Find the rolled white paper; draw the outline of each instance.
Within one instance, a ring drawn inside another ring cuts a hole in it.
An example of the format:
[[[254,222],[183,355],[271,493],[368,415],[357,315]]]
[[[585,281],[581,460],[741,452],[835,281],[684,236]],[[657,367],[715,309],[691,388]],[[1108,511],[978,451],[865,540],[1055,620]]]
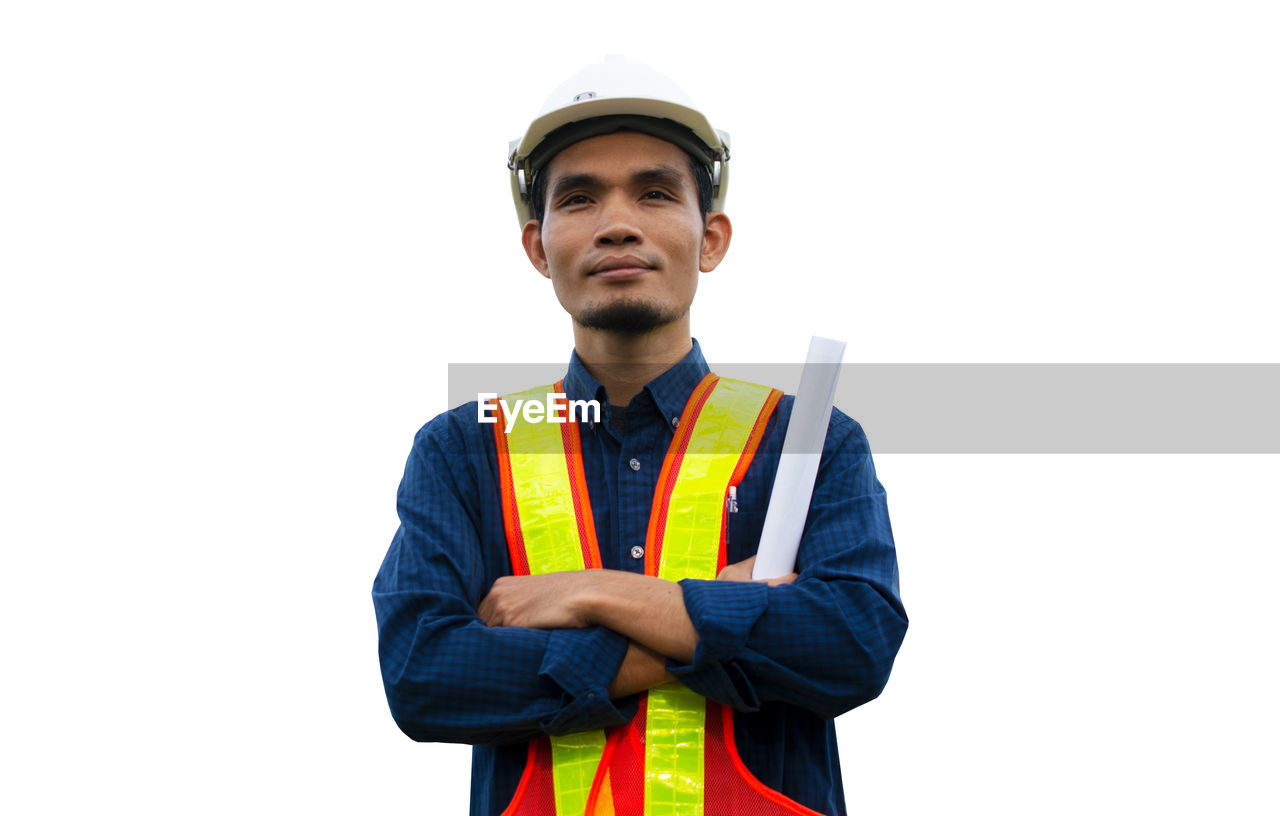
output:
[[[833,405],[840,364],[846,347],[846,342],[813,336],[811,342],[784,440],[780,462],[768,505],[752,576],[756,580],[780,577],[794,571],[796,555],[805,523]]]

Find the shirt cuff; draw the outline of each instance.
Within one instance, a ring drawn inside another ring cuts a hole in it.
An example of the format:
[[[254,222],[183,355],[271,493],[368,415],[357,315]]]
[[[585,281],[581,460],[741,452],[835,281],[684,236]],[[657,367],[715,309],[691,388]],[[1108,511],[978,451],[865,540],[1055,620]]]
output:
[[[745,647],[749,634],[768,606],[768,587],[765,583],[684,579],[679,582],[682,588],[686,610],[699,637],[692,662],[686,665],[668,659],[667,668],[670,673],[693,691],[741,711],[758,711],[760,702],[749,680],[733,660]]]
[[[599,626],[582,629],[552,629],[539,673],[564,690],[562,704],[555,714],[541,721],[540,726],[548,734],[554,736],[624,724],[628,719],[609,697],[608,688],[620,668],[628,647],[628,638]]]

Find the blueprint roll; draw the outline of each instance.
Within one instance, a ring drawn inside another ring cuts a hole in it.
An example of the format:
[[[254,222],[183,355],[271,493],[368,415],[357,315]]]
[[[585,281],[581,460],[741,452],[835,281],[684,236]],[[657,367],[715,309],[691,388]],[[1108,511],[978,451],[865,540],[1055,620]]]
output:
[[[752,576],[756,580],[764,580],[783,576],[794,571],[796,555],[805,523],[833,405],[840,365],[846,346],[846,342],[813,336],[811,342],[784,441],[778,469],[768,505]]]

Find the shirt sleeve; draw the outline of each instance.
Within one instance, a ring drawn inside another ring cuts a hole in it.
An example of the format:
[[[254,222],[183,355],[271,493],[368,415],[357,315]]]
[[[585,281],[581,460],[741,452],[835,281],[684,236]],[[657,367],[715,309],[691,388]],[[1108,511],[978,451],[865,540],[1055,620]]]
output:
[[[829,430],[797,558],[797,580],[786,585],[685,579],[681,583],[688,612],[700,639],[691,664],[668,661],[668,670],[692,690],[744,712],[756,711],[765,703],[779,701],[799,706],[825,717],[834,717],[877,696],[884,687],[908,623],[899,595],[897,563],[884,492],[876,476],[866,438],[857,422],[836,411]]]
[[[400,525],[373,585],[373,598],[379,633],[379,653],[384,685],[393,717],[401,729],[414,740],[499,744],[626,723],[630,715],[612,703],[607,690],[625,655],[628,639],[602,627],[556,630],[488,626],[476,616],[476,606],[490,588],[475,513],[501,511],[496,501],[482,502],[474,479],[467,474],[467,462],[483,452],[465,450],[456,419],[445,413],[428,424],[416,437],[397,496]]]

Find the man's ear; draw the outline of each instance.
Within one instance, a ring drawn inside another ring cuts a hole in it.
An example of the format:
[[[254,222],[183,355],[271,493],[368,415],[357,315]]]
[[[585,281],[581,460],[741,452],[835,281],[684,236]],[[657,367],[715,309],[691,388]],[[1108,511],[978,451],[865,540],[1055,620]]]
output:
[[[706,216],[704,232],[699,261],[699,269],[703,272],[709,272],[716,268],[723,259],[728,249],[732,234],[732,225],[727,215],[722,212],[711,212]]]
[[[522,243],[527,256],[534,267],[545,277],[550,278],[546,254],[542,245],[540,221],[536,220],[530,220],[524,226],[522,232]]]

